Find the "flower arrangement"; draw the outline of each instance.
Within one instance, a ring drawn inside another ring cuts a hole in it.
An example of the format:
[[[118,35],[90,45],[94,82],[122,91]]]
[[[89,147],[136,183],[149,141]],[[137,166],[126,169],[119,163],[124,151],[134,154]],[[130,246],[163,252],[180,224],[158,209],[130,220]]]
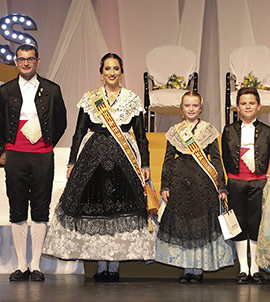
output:
[[[166,85],[156,85],[152,88],[155,90],[162,89],[183,89],[181,90],[187,89],[187,85],[184,79],[185,78],[181,76],[177,76],[176,74],[174,74],[170,76]]]
[[[270,87],[267,87],[260,83],[262,82],[258,81],[257,77],[253,75],[253,74],[252,70],[248,75],[243,78],[243,82],[239,84],[237,88],[240,89],[242,87],[252,87],[258,89],[266,90],[270,90]]]

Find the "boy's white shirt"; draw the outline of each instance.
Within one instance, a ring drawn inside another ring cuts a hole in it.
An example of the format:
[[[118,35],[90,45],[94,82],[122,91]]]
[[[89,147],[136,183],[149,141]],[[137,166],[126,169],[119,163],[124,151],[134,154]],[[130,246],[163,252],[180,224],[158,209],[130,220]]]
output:
[[[253,124],[256,119],[251,123],[249,124],[242,123],[241,128],[241,147],[245,148],[249,148],[249,149],[241,158],[250,171],[253,173],[255,172],[255,167],[254,150],[255,132],[255,128],[254,124]]]

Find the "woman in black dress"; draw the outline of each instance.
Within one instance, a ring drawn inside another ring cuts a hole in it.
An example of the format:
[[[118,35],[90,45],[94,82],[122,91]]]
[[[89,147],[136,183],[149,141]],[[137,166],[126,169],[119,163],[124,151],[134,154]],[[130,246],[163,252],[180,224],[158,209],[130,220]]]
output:
[[[44,247],[44,253],[64,259],[98,260],[98,271],[94,276],[96,281],[104,282],[119,281],[119,260],[154,259],[155,236],[148,231],[146,203],[142,182],[136,173],[132,164],[106,124],[98,113],[90,97],[97,92],[104,96],[104,101],[111,115],[120,128],[125,138],[132,150],[146,180],[150,178],[148,142],[144,129],[143,116],[143,106],[139,97],[131,91],[120,86],[120,79],[123,73],[122,59],[116,54],[107,53],[101,60],[100,71],[105,86],[95,91],[85,93],[77,105],[80,109],[75,133],[73,139],[67,173],[68,181],[55,212],[51,227],[48,233]],[[80,144],[88,131],[88,138],[81,152],[78,157]],[[128,131],[133,128],[136,140]]]

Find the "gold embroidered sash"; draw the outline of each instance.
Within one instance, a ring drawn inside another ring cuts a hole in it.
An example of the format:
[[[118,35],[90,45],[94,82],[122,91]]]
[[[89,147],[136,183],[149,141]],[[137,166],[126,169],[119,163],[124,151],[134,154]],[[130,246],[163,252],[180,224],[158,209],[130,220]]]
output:
[[[132,150],[121,129],[116,122],[110,112],[111,109],[109,105],[103,92],[102,88],[95,89],[97,90],[88,91],[88,95],[97,113],[101,118],[104,124],[120,146],[125,154],[134,170],[139,178],[144,189],[144,193],[146,194],[145,182],[137,161],[135,156]]]
[[[186,121],[184,121],[174,126],[175,127],[177,132],[191,154],[198,164],[205,172],[209,177],[213,183],[217,191],[218,191],[218,174],[216,170],[212,164],[211,164],[206,155],[199,145],[196,141],[194,136]]]

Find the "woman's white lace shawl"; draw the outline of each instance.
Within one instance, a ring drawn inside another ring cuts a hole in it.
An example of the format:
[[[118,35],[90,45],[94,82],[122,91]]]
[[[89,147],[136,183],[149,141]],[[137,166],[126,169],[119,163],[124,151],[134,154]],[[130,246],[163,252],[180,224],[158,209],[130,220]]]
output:
[[[117,124],[120,126],[123,124],[128,124],[134,116],[138,116],[142,112],[144,111],[142,103],[140,98],[136,94],[131,91],[121,87],[120,93],[116,100],[111,107],[114,110],[110,111],[114,118]],[[87,92],[86,92],[81,99],[77,105],[78,108],[83,108],[84,112],[90,115],[91,122],[96,123],[103,124],[101,117],[97,113],[95,109],[92,104]],[[104,87],[102,87],[104,94],[106,95]]]
[[[220,136],[220,134],[216,128],[209,123],[201,120],[197,126],[194,135],[196,140],[202,149],[204,149],[216,139]],[[190,154],[190,152],[189,151],[176,130],[175,125],[170,128],[166,134],[166,139],[180,152],[184,154]]]

